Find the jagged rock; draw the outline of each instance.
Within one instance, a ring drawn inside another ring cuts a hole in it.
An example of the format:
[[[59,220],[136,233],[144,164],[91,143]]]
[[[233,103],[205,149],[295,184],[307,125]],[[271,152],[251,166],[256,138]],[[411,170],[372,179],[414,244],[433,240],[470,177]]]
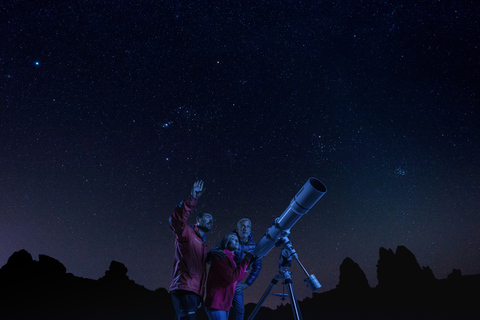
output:
[[[109,268],[110,269],[105,272],[105,276],[100,279],[104,280],[115,281],[129,280],[128,276],[126,275],[128,271],[128,270],[124,264],[116,261],[112,261]]]
[[[57,260],[46,255],[39,255],[38,267],[40,274],[47,274],[62,275],[66,274],[66,269],[64,265],[60,262]]]
[[[2,268],[5,272],[11,272],[18,273],[23,272],[29,270],[33,267],[34,261],[30,253],[29,254],[26,250],[22,249],[22,250],[14,252],[10,257],[7,262]]]
[[[423,271],[413,253],[404,246],[398,246],[395,253],[390,249],[380,248],[379,252],[380,258],[377,265],[377,270],[378,288],[385,289],[396,290],[419,287],[424,284],[427,278],[429,279],[433,276],[433,272]]]
[[[13,319],[31,320],[44,319],[98,320],[141,319],[173,319],[175,315],[169,292],[164,288],[160,288],[153,292],[136,284],[126,276],[128,269],[121,263],[113,261],[102,279],[108,279],[113,281],[100,281],[69,276],[56,279],[42,276],[38,270],[42,263],[52,267],[46,269],[64,273],[64,266],[55,259],[43,255],[38,262],[33,260],[28,252],[23,250],[12,255],[7,264],[0,269],[0,320]],[[341,265],[341,279],[337,289],[321,293],[313,293],[313,297],[298,302],[304,320],[313,319],[356,319],[360,320],[409,319],[473,319],[479,317],[478,301],[479,297],[476,290],[480,284],[480,275],[462,276],[460,270],[454,270],[448,279],[434,281],[426,291],[410,287],[408,291],[402,291],[402,296],[392,296],[374,287],[362,292],[343,292],[338,288],[368,285],[363,279],[363,272],[354,261],[347,257]],[[406,252],[396,254],[381,247],[381,258],[379,264],[386,275],[392,273],[386,266],[399,268],[403,263],[397,263],[395,259],[402,259],[410,262],[412,269],[416,271],[415,260]],[[288,304],[275,310],[262,307],[255,318],[284,320],[292,319],[292,310]],[[23,270],[19,278],[25,280],[15,282],[13,286],[5,286],[6,272],[17,267]],[[421,269],[422,277],[429,279],[434,278],[429,266]],[[252,311],[256,304],[248,303],[246,307],[246,318]],[[205,312],[201,308],[197,320],[207,320]]]
[[[35,262],[32,257],[27,251],[22,249],[22,250],[13,253],[10,257],[7,262],[0,270],[0,287],[8,287],[24,283],[29,281],[36,276],[35,273]]]
[[[356,292],[368,289],[370,288],[368,281],[365,274],[358,264],[354,262],[350,257],[345,258],[340,266],[340,280],[337,286],[338,290]]]
[[[396,274],[397,270],[396,264],[395,253],[390,249],[386,249],[382,247],[379,250],[379,259],[377,265],[377,272],[378,286],[379,288],[386,287],[390,287],[395,285]]]
[[[431,283],[436,280],[436,279],[432,270],[429,266],[422,268],[422,280],[427,283]]]
[[[460,269],[453,269],[452,271],[447,277],[448,280],[457,280],[462,278],[462,274]]]
[[[398,275],[400,279],[399,280],[407,284],[412,284],[421,282],[422,274],[422,270],[414,254],[410,251],[404,246],[398,246],[396,251],[396,255],[399,271]]]

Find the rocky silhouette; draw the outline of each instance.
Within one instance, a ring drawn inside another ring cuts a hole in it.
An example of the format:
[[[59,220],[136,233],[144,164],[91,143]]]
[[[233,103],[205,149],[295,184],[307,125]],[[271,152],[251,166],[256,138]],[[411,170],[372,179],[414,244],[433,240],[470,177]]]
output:
[[[429,267],[420,267],[413,253],[403,246],[398,246],[395,252],[391,249],[380,248],[377,269],[378,285],[374,288],[370,287],[364,272],[352,259],[346,257],[341,264],[339,283],[335,289],[321,293],[313,293],[313,297],[298,302],[304,319],[380,319],[478,319],[480,314],[478,286],[480,282],[480,274],[465,276],[457,268],[445,279],[437,280]],[[40,255],[37,262],[25,249],[14,253],[0,270],[0,319],[16,319],[20,320],[41,319],[58,320],[62,319],[85,320],[100,319],[104,320],[175,319],[170,296],[166,289],[149,290],[129,279],[127,266],[119,262],[112,261],[104,276],[97,280],[81,278],[68,273],[62,263],[55,259],[46,255]],[[274,310],[262,307],[254,319],[294,319],[290,304],[285,304]],[[246,306],[246,320],[256,305],[251,303]],[[207,320],[206,313],[202,309],[197,316],[199,320]]]
[[[365,274],[358,264],[351,259],[346,257],[340,266],[340,276],[339,283],[337,287],[340,291],[352,293],[360,293],[369,289],[370,289],[367,278]]]
[[[26,250],[20,250],[12,255],[0,270],[0,319],[126,319],[173,319],[174,315],[169,294],[166,289],[149,290],[137,284],[126,275],[129,270],[121,263],[113,261],[103,277],[97,280],[81,278],[68,273],[63,265],[58,261],[45,255],[40,255],[38,261],[33,260],[31,255]]]

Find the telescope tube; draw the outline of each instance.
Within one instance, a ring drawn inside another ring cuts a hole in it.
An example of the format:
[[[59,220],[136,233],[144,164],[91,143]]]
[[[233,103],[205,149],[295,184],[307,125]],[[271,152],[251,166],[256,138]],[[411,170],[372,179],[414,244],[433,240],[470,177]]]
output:
[[[283,236],[288,235],[292,226],[306,213],[312,208],[321,197],[325,194],[327,190],[324,184],[319,180],[315,178],[309,178],[308,180],[291,201],[290,204],[279,218],[275,219],[274,223],[267,231],[261,240],[257,244],[254,254],[255,257],[262,258],[267,254]]]

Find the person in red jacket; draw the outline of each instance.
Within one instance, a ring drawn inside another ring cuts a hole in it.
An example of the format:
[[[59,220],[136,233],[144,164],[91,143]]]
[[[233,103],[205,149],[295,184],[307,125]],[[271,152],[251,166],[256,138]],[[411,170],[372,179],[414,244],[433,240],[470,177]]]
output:
[[[234,251],[239,249],[239,241],[238,236],[235,232],[231,232],[223,238],[219,248],[225,252],[225,256],[219,259],[213,259],[209,272],[207,280],[207,292],[205,300],[205,310],[210,320],[227,320],[234,296],[236,284],[244,278],[247,274],[245,271],[253,257],[251,253],[247,252],[244,258],[237,267],[234,261]]]
[[[173,304],[176,314],[176,319],[187,320],[196,320],[196,313],[202,302],[206,278],[206,260],[207,256],[206,243],[207,239],[205,235],[213,226],[213,221],[212,214],[208,212],[201,212],[196,216],[196,225],[187,225],[187,221],[199,198],[205,190],[203,181],[197,180],[194,184],[190,195],[175,208],[170,218],[170,227],[175,236],[175,252],[170,290]]]

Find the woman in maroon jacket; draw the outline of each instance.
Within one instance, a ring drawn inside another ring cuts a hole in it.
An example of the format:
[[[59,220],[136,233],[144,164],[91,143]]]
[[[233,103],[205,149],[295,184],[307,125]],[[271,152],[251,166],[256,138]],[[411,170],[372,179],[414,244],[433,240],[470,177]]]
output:
[[[245,271],[253,256],[251,253],[246,253],[244,260],[237,266],[234,260],[234,256],[233,252],[239,248],[239,242],[237,234],[233,232],[226,235],[222,240],[219,248],[225,252],[225,256],[219,259],[213,259],[207,279],[207,293],[205,301],[205,310],[210,320],[227,320],[232,303],[237,282],[241,281],[247,274]]]

